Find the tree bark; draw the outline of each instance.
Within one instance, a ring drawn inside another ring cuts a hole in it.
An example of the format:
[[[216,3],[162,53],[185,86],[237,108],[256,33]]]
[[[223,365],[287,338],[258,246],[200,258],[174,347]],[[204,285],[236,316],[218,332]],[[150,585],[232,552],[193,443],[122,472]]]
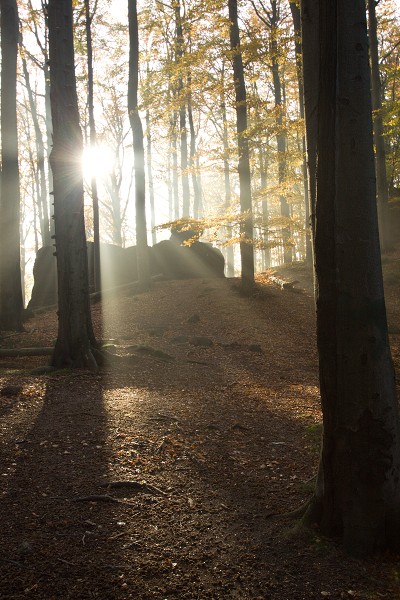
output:
[[[254,260],[253,237],[253,218],[251,188],[251,181],[247,127],[247,100],[242,56],[240,46],[240,37],[238,23],[238,17],[237,0],[228,0],[230,27],[230,44],[232,55],[236,108],[237,139],[239,160],[238,167],[240,190],[240,205],[242,214],[240,251],[241,255],[241,278],[244,291],[250,291],[254,285]]]
[[[322,452],[316,491],[305,519],[318,525],[324,535],[342,537],[345,548],[352,555],[363,556],[391,546],[399,547],[400,503],[400,465],[399,424],[393,368],[389,348],[382,278],[376,207],[367,32],[364,0],[320,0],[319,31],[320,42],[317,159],[317,183],[315,254],[317,283],[317,334],[324,429]],[[305,52],[303,58],[305,65],[312,55]]]
[[[18,12],[16,0],[1,0],[0,6],[1,12],[1,129],[1,169],[0,238],[0,329],[23,331],[22,319],[23,303],[20,261],[20,184],[19,179],[18,156],[17,103],[16,99],[18,32]]]
[[[51,106],[53,129],[53,148],[50,156],[54,185],[54,205],[58,287],[58,334],[51,365],[58,367],[85,367],[96,368],[97,364],[92,352],[98,347],[93,332],[90,310],[87,251],[84,220],[83,183],[81,167],[76,157],[81,155],[83,147],[80,127],[74,63],[72,0],[48,0]]]
[[[135,171],[135,197],[136,219],[136,236],[138,279],[141,289],[146,290],[150,288],[150,274],[148,250],[145,196],[144,140],[142,124],[138,107],[139,52],[139,40],[137,6],[136,0],[128,0],[129,39],[130,41],[129,64],[128,101],[128,108],[133,138],[134,161]]]

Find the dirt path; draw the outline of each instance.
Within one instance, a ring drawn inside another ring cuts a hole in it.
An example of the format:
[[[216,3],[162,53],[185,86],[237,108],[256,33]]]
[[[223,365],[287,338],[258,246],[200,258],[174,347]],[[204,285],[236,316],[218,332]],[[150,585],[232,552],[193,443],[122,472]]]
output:
[[[256,298],[243,299],[230,281],[200,280],[188,282],[159,282],[151,293],[105,301],[92,309],[98,336],[109,341],[111,351],[135,356],[125,364],[96,374],[63,372],[33,376],[29,370],[43,363],[44,358],[2,359],[0,385],[1,543],[0,598],[77,599],[238,599],[306,600],[319,598],[400,598],[397,562],[392,558],[362,563],[345,558],[336,544],[295,529],[291,521],[275,517],[301,505],[309,496],[317,462],[320,426],[313,302],[309,290],[297,293],[266,284]],[[27,323],[32,332],[4,339],[1,346],[51,345],[56,335],[55,315],[44,314]]]

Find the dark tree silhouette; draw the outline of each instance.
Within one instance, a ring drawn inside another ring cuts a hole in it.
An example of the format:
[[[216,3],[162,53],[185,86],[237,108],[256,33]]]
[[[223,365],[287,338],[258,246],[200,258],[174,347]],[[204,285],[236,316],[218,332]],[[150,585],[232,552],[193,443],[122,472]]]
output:
[[[57,367],[90,367],[94,369],[97,365],[93,353],[97,346],[93,331],[90,311],[87,252],[84,218],[83,187],[81,159],[83,145],[79,119],[74,60],[72,0],[49,0],[48,7],[50,66],[51,105],[53,128],[53,146],[50,159],[53,174],[54,192],[54,208],[58,287],[58,335],[51,363]]]
[[[251,289],[254,284],[254,261],[253,238],[253,221],[251,187],[251,178],[249,156],[249,149],[247,133],[247,99],[242,56],[240,45],[240,36],[238,22],[238,13],[237,0],[228,0],[230,27],[230,44],[232,55],[236,108],[236,117],[238,152],[238,167],[240,190],[240,207],[244,218],[241,224],[241,240],[240,244],[242,285],[245,290]]]
[[[399,424],[393,368],[389,348],[381,268],[376,205],[366,13],[365,0],[319,0],[319,58],[306,51],[308,40],[304,37],[304,66],[311,69],[310,60],[319,73],[317,159],[317,187],[315,253],[317,285],[317,334],[320,370],[320,382],[324,428],[322,452],[315,494],[305,517],[306,521],[318,524],[323,534],[342,537],[347,552],[359,556],[399,544],[400,490],[400,463]]]
[[[90,10],[90,0],[84,0],[85,10],[85,24],[87,49],[88,89],[88,108],[89,124],[90,146],[92,149],[96,149],[97,137],[94,113],[94,92],[93,69],[92,27],[93,15]],[[91,186],[93,213],[93,274],[94,290],[99,291],[101,287],[100,243],[99,203],[97,183],[96,175],[94,173],[91,178]]]
[[[0,214],[0,329],[7,330],[22,330],[23,297],[22,293],[20,259],[20,196],[18,158],[18,145],[16,99],[16,74],[18,39],[18,12],[16,0],[1,0],[0,6],[1,10],[1,123],[1,191]]]

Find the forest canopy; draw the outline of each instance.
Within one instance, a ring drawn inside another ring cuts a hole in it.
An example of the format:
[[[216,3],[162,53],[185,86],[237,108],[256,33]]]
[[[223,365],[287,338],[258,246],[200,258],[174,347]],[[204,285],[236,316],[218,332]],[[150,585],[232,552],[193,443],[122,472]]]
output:
[[[240,209],[240,190],[237,167],[238,157],[235,90],[232,63],[234,52],[230,43],[230,24],[227,4],[194,0],[185,3],[139,2],[139,66],[138,109],[143,123],[146,178],[146,203],[148,240],[153,244],[167,235],[168,223],[184,218],[198,219],[205,238],[222,247],[230,276],[239,270],[238,248],[243,232],[241,224],[245,216]],[[245,134],[249,150],[256,270],[262,270],[283,261],[311,259],[308,187],[305,165],[304,114],[299,56],[299,6],[283,0],[255,1],[238,6],[240,42],[247,96],[247,123]],[[75,159],[83,164],[85,183],[85,222],[88,241],[94,237],[93,192],[92,179],[96,178],[99,207],[100,240],[125,247],[136,243],[135,220],[133,149],[127,102],[129,55],[128,7],[112,0],[97,0],[92,2],[74,2],[74,39],[80,122],[83,134],[83,158],[77,155]],[[27,291],[31,288],[34,252],[52,241],[52,179],[48,161],[52,140],[49,88],[48,36],[46,24],[46,2],[27,0],[18,2],[20,25],[18,68],[18,122],[21,199],[21,229],[22,267]],[[387,181],[390,194],[395,197],[400,186],[399,111],[399,13],[394,0],[381,0],[377,5],[379,63],[382,105],[379,110],[385,136]],[[91,104],[96,131],[95,143],[90,132]],[[91,33],[91,61],[88,61],[88,25]],[[90,73],[92,69],[92,98],[90,102]]]

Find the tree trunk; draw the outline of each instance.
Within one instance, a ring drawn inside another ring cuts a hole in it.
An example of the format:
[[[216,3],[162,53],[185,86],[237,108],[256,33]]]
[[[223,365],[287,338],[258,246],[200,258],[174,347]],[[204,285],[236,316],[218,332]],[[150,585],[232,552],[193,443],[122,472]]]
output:
[[[259,151],[260,179],[260,183],[262,196],[262,219],[263,241],[264,247],[262,253],[262,261],[263,271],[271,267],[271,253],[269,245],[269,218],[268,199],[266,191],[267,183],[267,160],[264,154],[264,150],[260,144]]]
[[[173,202],[173,216],[174,220],[178,220],[180,216],[179,205],[179,192],[178,169],[178,164],[177,141],[177,120],[178,116],[176,111],[173,111],[171,118],[171,142],[172,164],[172,180]]]
[[[189,217],[190,213],[190,195],[188,169],[188,149],[186,119],[186,107],[183,77],[179,74],[178,79],[177,92],[179,103],[180,146],[181,164],[182,192],[182,217]],[[175,0],[174,4],[175,16],[176,38],[175,52],[176,56],[176,67],[179,73],[183,70],[182,60],[184,52],[184,47],[183,30],[181,13],[180,0]]]
[[[271,0],[271,20],[270,43],[271,66],[273,82],[277,132],[276,138],[278,157],[278,181],[281,187],[286,179],[286,163],[287,137],[285,128],[283,122],[284,111],[283,90],[280,73],[278,45],[276,39],[278,24],[278,13],[276,0]],[[281,215],[287,221],[287,225],[282,228],[283,255],[284,263],[291,263],[293,258],[292,248],[290,240],[291,234],[289,222],[290,216],[290,207],[285,196],[281,193],[279,198],[280,202]]]
[[[79,124],[79,116],[74,65],[73,27],[72,0],[48,0],[50,67],[51,105],[53,128],[53,148],[50,156],[54,185],[54,203],[58,288],[58,335],[52,360],[53,367],[86,367],[95,368],[97,365],[92,352],[97,346],[93,331],[90,311],[87,251],[84,220],[83,183],[81,166],[76,159],[82,152],[82,136]]]
[[[318,64],[320,51],[319,44],[318,26],[319,22],[319,3],[315,0],[302,0],[300,4],[301,8],[302,30],[303,82],[303,86],[305,113],[306,137],[309,196],[311,230],[312,240],[315,236],[315,216],[316,194],[316,161],[317,157],[316,153],[318,124],[318,100],[319,78]]]
[[[20,189],[18,159],[18,144],[16,88],[18,36],[18,12],[16,0],[1,0],[1,94],[1,169],[0,243],[0,329],[23,331],[22,320],[23,302],[20,261]]]
[[[130,42],[129,65],[128,100],[128,108],[133,138],[133,143],[135,174],[135,197],[136,219],[136,237],[138,280],[141,289],[146,290],[150,288],[150,271],[148,251],[145,194],[144,138],[142,124],[139,113],[138,104],[139,55],[139,41],[137,7],[136,0],[128,0],[129,38]]]
[[[45,17],[45,40],[43,62],[43,69],[45,88],[45,113],[46,129],[48,177],[48,189],[53,190],[53,176],[50,161],[50,154],[53,141],[52,120],[51,112],[50,89],[49,59],[48,52],[48,2],[42,1],[42,7]],[[50,235],[51,239],[54,239],[55,232],[54,213],[54,201],[49,201],[49,217]]]
[[[226,212],[231,209],[232,198],[230,177],[229,154],[230,156],[228,127],[226,107],[224,88],[222,87],[221,100],[221,104],[223,128],[223,151],[224,177],[225,199],[224,207]],[[234,277],[235,272],[234,267],[234,247],[232,243],[229,243],[232,237],[232,226],[226,226],[226,235],[228,243],[226,247],[226,262],[227,264],[226,269],[227,277]],[[224,78],[224,68],[222,75]],[[222,86],[225,85],[222,81]]]
[[[150,205],[151,225],[152,245],[156,245],[157,241],[155,226],[156,225],[155,218],[155,207],[154,186],[152,164],[152,140],[150,126],[150,112],[147,108],[146,113],[146,128],[147,150],[147,169],[148,179],[149,195]]]
[[[372,109],[375,111],[373,122],[374,129],[375,159],[378,211],[378,215],[381,246],[382,250],[386,250],[390,242],[388,204],[388,186],[386,170],[386,156],[384,132],[382,114],[381,89],[379,66],[377,29],[377,22],[375,6],[377,0],[368,0],[369,32],[369,42],[371,70]]]
[[[38,193],[37,195],[39,211],[41,215],[40,222],[40,227],[43,246],[51,244],[50,231],[49,216],[47,200],[47,189],[44,158],[45,152],[43,138],[39,123],[39,119],[36,104],[33,96],[28,69],[25,57],[23,56],[22,61],[23,71],[30,109],[35,132],[35,139],[37,159],[38,179]]]
[[[240,206],[243,219],[241,223],[241,243],[240,241],[242,287],[246,292],[251,290],[254,285],[254,260],[253,237],[253,219],[251,189],[251,180],[247,131],[247,103],[243,64],[240,46],[240,39],[238,23],[238,17],[237,0],[228,0],[230,27],[230,43],[232,54],[236,107],[237,138],[239,159],[238,164],[240,191]]]
[[[154,184],[153,173],[152,150],[152,139],[150,123],[150,111],[147,107],[145,116],[146,124],[147,157],[147,169],[149,193],[151,224],[152,245],[154,246],[157,242],[156,230],[155,209]],[[148,59],[146,64],[147,76],[148,81],[150,77],[150,63]]]
[[[317,335],[320,369],[320,384],[324,426],[323,445],[316,492],[305,519],[317,524],[325,536],[341,536],[346,550],[353,555],[362,556],[390,546],[399,546],[400,504],[400,463],[399,424],[393,368],[389,348],[381,268],[376,206],[367,33],[364,0],[320,0],[320,42],[319,65],[319,89],[317,155],[318,159],[315,252],[317,284]],[[305,69],[308,58],[315,61],[315,55],[304,52]],[[305,51],[308,42],[304,36]]]
[[[190,132],[190,161],[189,159],[192,180],[193,192],[193,218],[198,219],[200,215],[200,211],[201,199],[200,188],[198,180],[196,164],[196,135],[194,125],[192,107],[190,88],[191,86],[191,78],[188,76],[188,90],[189,88],[187,107]]]
[[[88,90],[88,108],[89,124],[90,146],[92,150],[96,148],[97,144],[97,138],[94,114],[94,92],[93,69],[92,30],[91,30],[93,15],[90,14],[90,9],[89,0],[84,0],[85,8],[85,23],[87,48]],[[99,203],[96,174],[94,172],[91,178],[91,186],[93,213],[93,273],[94,291],[99,292],[101,287],[100,241]]]
[[[304,97],[304,89],[301,54],[302,50],[301,35],[301,14],[299,5],[295,2],[290,2],[295,36],[295,45],[296,67],[299,95],[299,109],[300,117],[304,122],[305,118]],[[306,142],[304,130],[303,129],[302,140],[302,168],[304,195],[305,219],[305,225],[306,229],[305,238],[305,259],[307,264],[311,265],[313,261],[312,252],[312,243],[310,231],[311,227],[310,218],[310,208],[309,187],[306,156]]]

